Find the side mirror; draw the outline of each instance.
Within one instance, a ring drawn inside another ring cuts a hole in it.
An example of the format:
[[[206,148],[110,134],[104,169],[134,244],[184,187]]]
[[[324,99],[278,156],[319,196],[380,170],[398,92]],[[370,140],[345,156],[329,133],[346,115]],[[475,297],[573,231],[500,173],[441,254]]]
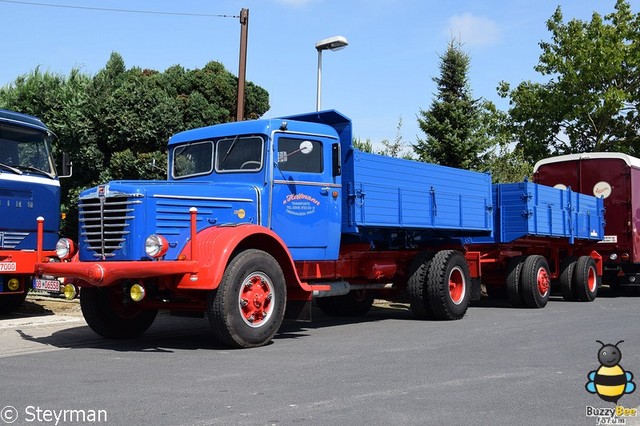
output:
[[[73,164],[68,153],[64,152],[66,153],[62,153],[62,167],[61,174],[57,177],[61,178],[64,178],[71,177],[73,172],[72,168]]]
[[[299,147],[299,151],[303,153],[301,154],[308,154],[312,152],[313,150],[313,146],[312,142],[308,141],[302,141]]]

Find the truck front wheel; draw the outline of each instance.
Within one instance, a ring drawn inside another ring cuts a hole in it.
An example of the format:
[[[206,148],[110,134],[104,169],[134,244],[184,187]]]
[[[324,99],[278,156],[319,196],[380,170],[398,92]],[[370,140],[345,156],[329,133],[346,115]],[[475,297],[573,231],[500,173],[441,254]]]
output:
[[[219,287],[209,294],[207,314],[215,336],[220,341],[230,347],[245,348],[261,346],[270,342],[282,323],[286,305],[286,286],[282,270],[276,260],[266,252],[254,248],[240,253],[232,259],[226,269]]]
[[[87,323],[92,330],[103,337],[117,339],[128,339],[137,337],[145,332],[153,323],[157,315],[157,310],[147,310],[143,309],[129,298],[123,288],[116,286],[103,288],[97,287],[83,287],[81,292],[80,303],[83,315]]]

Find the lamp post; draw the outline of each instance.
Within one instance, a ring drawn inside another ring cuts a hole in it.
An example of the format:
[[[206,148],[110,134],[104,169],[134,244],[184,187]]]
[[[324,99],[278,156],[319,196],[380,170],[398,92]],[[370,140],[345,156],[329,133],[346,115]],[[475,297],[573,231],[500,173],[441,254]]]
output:
[[[315,47],[318,53],[317,83],[317,88],[316,111],[320,111],[321,95],[321,89],[322,67],[322,50],[330,50],[334,51],[342,49],[348,45],[348,42],[346,38],[342,36],[335,36],[321,40],[316,43]]]

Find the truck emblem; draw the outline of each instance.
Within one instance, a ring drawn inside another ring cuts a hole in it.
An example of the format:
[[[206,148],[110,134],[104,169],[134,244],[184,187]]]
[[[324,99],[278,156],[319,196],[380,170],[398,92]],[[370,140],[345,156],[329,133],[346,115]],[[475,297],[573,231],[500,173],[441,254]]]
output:
[[[106,190],[106,186],[104,185],[99,185],[97,191],[98,198],[99,197],[105,197]]]
[[[246,213],[244,209],[238,209],[240,210],[235,210],[234,213],[239,219],[243,219],[246,215]]]

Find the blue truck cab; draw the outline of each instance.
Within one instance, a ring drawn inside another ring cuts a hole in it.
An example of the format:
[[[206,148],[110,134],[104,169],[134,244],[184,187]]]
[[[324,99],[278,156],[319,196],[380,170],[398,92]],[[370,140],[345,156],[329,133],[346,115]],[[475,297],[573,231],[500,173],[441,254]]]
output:
[[[38,217],[43,219],[42,246],[47,254],[54,255],[53,251],[59,237],[58,232],[60,220],[60,186],[50,146],[55,135],[36,117],[7,110],[0,110],[0,314],[10,312],[20,306],[32,284],[35,263],[41,260],[36,258]],[[37,285],[46,290],[53,285],[59,288],[58,280],[39,280]]]

